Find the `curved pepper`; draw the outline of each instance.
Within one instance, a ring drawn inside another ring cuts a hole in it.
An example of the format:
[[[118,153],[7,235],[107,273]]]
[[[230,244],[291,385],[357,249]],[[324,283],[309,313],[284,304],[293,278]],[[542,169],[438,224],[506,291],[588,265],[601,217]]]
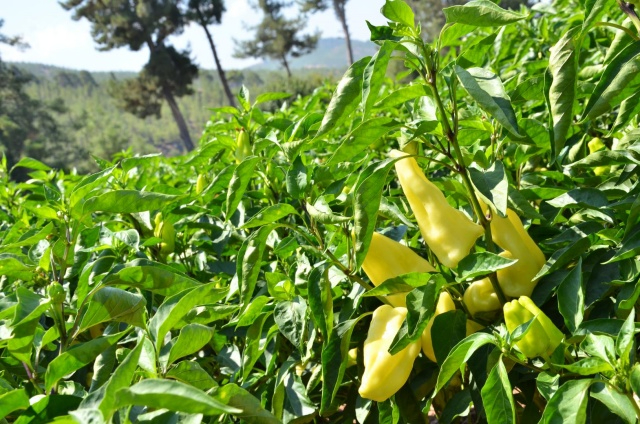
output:
[[[461,259],[468,255],[477,240],[484,232],[481,226],[473,222],[462,212],[449,205],[443,193],[432,183],[427,179],[414,158],[408,157],[395,162],[395,166],[400,183],[416,219],[422,235],[429,247],[443,264],[451,268],[455,267]],[[392,150],[389,155],[394,158],[406,156],[406,153],[396,150]]]
[[[359,391],[361,397],[379,402],[384,401],[393,395],[402,387],[409,377],[415,359],[420,351],[420,341],[417,340],[395,355],[389,354],[388,350],[394,338],[401,326],[407,314],[407,309],[400,307],[394,308],[388,305],[382,305],[374,311],[367,337],[364,343],[363,354],[365,370],[361,380]]]
[[[362,268],[374,285],[378,286],[388,279],[412,272],[437,272],[431,264],[408,247],[385,236],[374,232],[369,249],[363,263]],[[388,295],[387,298],[392,305],[398,307],[406,307],[406,293]]]
[[[529,321],[535,317],[535,320],[531,323],[528,332],[515,344],[523,354],[529,358],[541,356],[549,356],[560,344],[565,336],[562,333],[552,322],[533,302],[529,297],[523,296],[518,299],[504,304],[504,311],[505,323],[509,332],[513,333],[517,327]]]
[[[511,259],[517,259],[516,263],[506,268],[497,271],[497,277],[501,288],[506,296],[516,298],[522,296],[530,296],[537,282],[534,278],[546,262],[545,256],[524,228],[518,215],[512,210],[507,209],[507,219],[496,215],[492,218],[491,225],[493,241],[504,250],[499,256]]]
[[[485,278],[474,282],[473,281],[465,291],[463,298],[464,303],[472,317],[479,313],[496,311],[500,309],[501,305],[496,293],[493,288],[489,278]]]

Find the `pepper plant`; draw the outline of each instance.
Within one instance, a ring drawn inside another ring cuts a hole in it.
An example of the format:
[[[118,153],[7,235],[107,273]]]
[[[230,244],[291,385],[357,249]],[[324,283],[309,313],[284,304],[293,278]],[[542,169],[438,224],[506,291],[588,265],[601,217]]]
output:
[[[640,271],[638,179],[640,90],[639,22],[633,5],[609,0],[559,0],[512,12],[486,0],[445,8],[447,23],[436,40],[426,42],[409,6],[400,0],[387,0],[380,12],[389,20],[387,26],[368,25],[379,52],[354,63],[334,88],[325,84],[308,97],[292,98],[285,93],[265,93],[254,99],[244,87],[238,95],[239,107],[216,108],[194,153],[174,158],[121,154],[109,160],[96,159],[100,172],[83,176],[54,169],[26,157],[15,166],[31,170],[27,183],[12,183],[5,161],[0,169],[0,417],[6,422],[214,422],[285,423],[326,422],[390,423],[453,422],[467,416],[473,422],[636,422],[639,416],[640,368],[637,361],[636,322]],[[389,62],[402,61],[407,71],[391,76]]]

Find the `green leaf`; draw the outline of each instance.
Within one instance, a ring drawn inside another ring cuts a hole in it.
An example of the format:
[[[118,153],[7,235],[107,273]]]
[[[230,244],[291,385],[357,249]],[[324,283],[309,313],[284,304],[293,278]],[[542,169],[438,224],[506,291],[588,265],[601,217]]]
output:
[[[234,414],[248,424],[277,424],[282,423],[273,414],[262,407],[260,400],[244,389],[235,384],[230,383],[218,388],[214,393],[218,399],[225,404],[242,410],[242,412]]]
[[[547,261],[538,273],[532,280],[536,280],[557,270],[566,264],[572,261],[588,250],[591,245],[589,238],[583,238],[578,240],[574,243],[566,247],[555,252]]]
[[[638,396],[640,392],[640,364],[636,363],[632,368],[630,375],[630,384],[635,394]]]
[[[635,337],[635,311],[633,308],[622,326],[616,340],[616,351],[623,362],[627,364],[629,363],[629,356],[633,354],[634,341]]]
[[[181,200],[185,196],[178,196],[159,193],[130,190],[112,190],[94,197],[89,198],[84,204],[83,209],[83,214],[87,214],[93,212],[99,212],[122,213],[122,214],[158,210],[163,208],[168,205]]]
[[[258,316],[254,322],[249,327],[246,333],[246,341],[242,357],[242,376],[243,380],[248,379],[254,366],[267,347],[267,343],[263,343],[263,328],[266,321],[271,315],[271,312],[265,312]]]
[[[517,260],[509,259],[490,252],[479,252],[470,254],[461,260],[458,265],[456,271],[458,280],[461,281],[476,279],[478,277],[490,274],[498,270],[506,268],[517,262]]]
[[[45,375],[45,389],[48,393],[60,379],[69,374],[91,363],[98,355],[121,339],[129,331],[125,331],[109,336],[99,337],[89,341],[72,347],[52,360],[47,367]]]
[[[596,357],[588,357],[577,361],[571,364],[561,365],[556,365],[563,368],[572,373],[578,374],[584,376],[600,373],[609,372],[614,371],[613,366],[606,361],[600,358]]]
[[[512,11],[503,9],[494,3],[488,0],[473,0],[461,6],[453,6],[444,8],[443,11],[447,23],[457,23],[470,25],[476,27],[482,27],[503,26],[526,18],[526,16],[520,14]]]
[[[359,315],[357,318],[339,323],[331,333],[330,339],[324,341],[322,352],[322,373],[323,381],[321,403],[321,414],[324,415],[335,407],[334,401],[343,379],[345,371],[347,367],[348,355],[352,333],[357,323],[372,312],[368,312]]]
[[[607,65],[584,110],[583,115],[589,119],[594,119],[613,108],[617,106],[625,99],[636,93],[640,82],[640,41],[635,41],[627,46]]]
[[[356,260],[355,269],[359,269],[363,262],[370,245],[376,223],[383,190],[389,172],[396,160],[394,159],[388,159],[383,161],[371,164],[361,173],[357,184],[354,190],[355,227],[354,230],[356,237],[355,249],[356,253]]]
[[[151,291],[165,296],[175,294],[186,289],[201,285],[198,281],[188,277],[180,273],[174,268],[167,265],[145,259],[137,259],[126,264],[116,272],[105,277],[102,284],[109,285],[122,285]]]
[[[515,408],[511,385],[509,381],[508,374],[502,360],[499,360],[490,373],[481,391],[483,403],[488,423],[516,423]]]
[[[297,156],[287,172],[286,177],[286,187],[289,194],[295,199],[300,199],[304,197],[309,183],[309,176],[307,168],[304,164],[301,157]]]
[[[16,168],[20,167],[27,168],[35,170],[44,171],[50,171],[51,168],[45,164],[35,159],[27,157],[23,157],[13,166],[9,172],[10,173]]]
[[[432,96],[432,94],[428,87],[419,83],[416,83],[399,88],[377,102],[373,108],[387,110],[398,106],[408,101],[425,96]]]
[[[78,334],[91,327],[100,323],[111,321],[118,322],[122,322],[142,328],[146,328],[146,300],[141,295],[130,293],[124,290],[111,287],[103,287],[92,296],[82,317],[81,323],[78,329]]]
[[[562,316],[567,327],[572,333],[576,331],[583,319],[584,309],[584,290],[582,278],[582,259],[580,258],[577,264],[559,285],[557,293],[558,301],[558,309]]]
[[[175,295],[169,297],[165,299],[149,322],[148,327],[152,340],[156,345],[156,351],[159,353],[166,334],[187,314],[196,306],[216,303],[226,295],[228,289],[221,289],[215,288],[215,283],[211,283],[185,290]]]
[[[346,222],[350,222],[351,218],[334,214],[329,205],[321,197],[312,205],[307,202],[306,207],[307,211],[311,217],[320,223],[325,224],[338,224]]]
[[[390,294],[409,292],[415,288],[425,286],[429,282],[431,274],[427,273],[414,272],[397,276],[386,280],[378,286],[366,292],[362,295],[363,297],[384,296]]]
[[[415,19],[414,14],[410,6],[406,4],[403,0],[387,0],[380,10],[381,14],[391,21],[399,23],[411,28],[414,28],[415,23],[414,22]]]
[[[545,408],[543,414],[540,424],[565,423],[571,423],[580,424],[586,422],[586,412],[587,408],[589,387],[594,381],[590,379],[582,379],[578,380],[571,380],[565,383],[558,389]]]
[[[33,341],[38,323],[43,314],[51,305],[50,300],[35,293],[24,287],[18,287],[16,292],[18,303],[15,308],[15,312],[11,326],[12,327],[11,336],[7,343],[7,348],[10,353],[21,361],[27,364],[31,364],[31,357],[33,346]]]
[[[489,169],[485,170],[475,167],[470,167],[469,172],[472,182],[482,200],[495,212],[502,217],[506,217],[509,187],[504,167],[501,161],[496,161]]]
[[[163,347],[160,357],[160,361],[165,363],[163,364],[165,368],[179,359],[197,352],[209,343],[213,335],[213,330],[207,326],[193,323],[185,326],[181,329],[178,337]],[[168,357],[165,353],[168,349]]]
[[[389,132],[399,129],[402,126],[401,123],[390,117],[377,117],[366,121],[361,124],[350,133],[336,150],[327,163],[329,166],[341,163],[349,160],[366,150],[372,144]]]
[[[176,364],[169,369],[166,375],[167,378],[176,380],[195,387],[201,390],[208,390],[218,385],[211,375],[201,367],[199,363],[194,361],[183,361]]]
[[[282,100],[291,97],[291,94],[284,92],[267,92],[258,95],[255,101],[254,106],[264,103],[273,101]]]
[[[129,353],[116,369],[105,384],[85,397],[80,405],[80,409],[99,409],[101,412],[106,422],[108,422],[116,411],[115,402],[115,393],[119,390],[130,386],[136,370],[144,344],[145,338],[141,338],[134,349],[129,352]]]
[[[495,336],[485,333],[475,333],[466,338],[455,346],[445,360],[442,365],[439,372],[435,389],[433,393],[432,398],[445,386],[454,375],[469,359],[477,349],[488,344],[496,344]]]
[[[560,376],[557,374],[553,375],[547,372],[542,372],[537,375],[536,381],[536,386],[538,390],[545,400],[548,402],[558,389],[559,387]]]
[[[42,423],[60,422],[59,418],[69,414],[69,412],[77,408],[81,400],[81,397],[70,395],[50,395],[39,399],[35,398],[36,402],[26,409],[13,424]],[[65,424],[71,424],[67,420]]]
[[[303,338],[306,326],[306,319],[307,305],[304,299],[300,297],[296,297],[293,301],[285,301],[277,303],[274,312],[274,319],[281,333],[301,352],[303,352]]]
[[[261,158],[253,156],[245,159],[237,166],[233,173],[227,192],[227,202],[225,212],[225,216],[227,221],[232,217],[242,199],[256,167]]]
[[[467,318],[466,313],[459,309],[442,313],[434,317],[431,329],[431,334],[432,344],[436,359],[440,366],[449,354],[453,347],[455,346],[466,337],[467,325]]]
[[[478,104],[483,109],[495,119],[508,131],[514,136],[518,138],[522,137],[519,132],[517,119],[511,104],[511,100],[507,94],[502,82],[498,76],[491,71],[481,68],[473,68],[465,69],[457,65],[455,65],[454,70],[460,82],[469,94]],[[484,3],[486,0],[480,0]]]
[[[284,203],[272,205],[264,208],[255,215],[250,218],[241,228],[247,229],[265,225],[275,222],[287,216],[299,214],[292,205]]]
[[[0,395],[0,419],[4,419],[10,413],[30,407],[29,398],[24,388],[9,391]]]
[[[564,34],[562,38],[550,49],[551,54],[549,60],[549,69],[552,79],[548,94],[551,118],[553,126],[553,142],[551,146],[551,150],[554,157],[557,157],[565,144],[567,137],[573,118],[573,105],[576,97],[577,69],[574,39],[573,38],[578,29],[577,27]]]
[[[584,7],[586,14],[583,24],[582,29],[583,34],[592,27],[594,22],[598,21],[604,13],[606,13],[608,9],[608,5],[606,0],[586,0],[584,3]]]
[[[241,246],[236,266],[236,270],[240,286],[241,308],[243,312],[249,305],[255,288],[262,264],[262,259],[266,246],[267,238],[276,225],[272,224],[261,227],[259,230],[251,234]]]
[[[202,414],[206,415],[235,414],[242,413],[240,409],[229,406],[193,387],[176,381],[157,379],[146,379],[128,388],[123,388],[116,393],[116,403],[119,408],[131,405],[138,405],[158,409],[167,409],[171,411]]]
[[[416,288],[409,292],[406,297],[407,309],[407,316],[402,326],[396,335],[389,349],[389,353],[393,355],[398,353],[411,343],[419,339],[421,335],[435,311],[442,287],[446,285],[446,281],[441,274],[429,274],[429,279],[426,285]]]
[[[349,68],[338,84],[329,104],[326,111],[320,127],[315,138],[322,136],[332,130],[350,117],[353,112],[358,106],[360,102],[363,82],[363,72],[372,57],[364,57],[353,64]]]
[[[396,47],[396,43],[388,40],[381,45],[379,50],[374,55],[364,70],[363,77],[362,99],[363,109],[363,120],[367,118],[372,108],[378,97],[386,72],[388,64],[392,54]],[[370,143],[374,141],[372,139]]]
[[[611,263],[634,257],[640,253],[640,227],[636,226],[630,233],[625,236],[621,242],[621,246],[610,260],[604,263]]]
[[[623,419],[624,422],[628,424],[633,424],[637,422],[637,420],[634,406],[629,398],[623,394],[615,390],[611,390],[608,386],[602,383],[595,383],[591,390],[591,396],[604,404],[611,411]]]
[[[333,303],[331,285],[328,274],[329,268],[325,266],[317,266],[311,271],[308,281],[308,300],[312,318],[315,325],[318,329],[325,340],[329,340],[333,327]]]

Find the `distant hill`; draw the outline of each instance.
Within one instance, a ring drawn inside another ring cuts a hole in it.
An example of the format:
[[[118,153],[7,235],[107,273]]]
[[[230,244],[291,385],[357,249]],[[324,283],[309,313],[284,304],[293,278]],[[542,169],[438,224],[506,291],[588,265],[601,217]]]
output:
[[[291,58],[290,65],[291,69],[345,69],[348,67],[347,60],[347,52],[344,38],[324,38],[319,40],[317,48],[309,54],[298,58]],[[357,60],[363,57],[373,55],[378,49],[377,45],[369,41],[352,40],[352,46],[354,54],[354,59]],[[247,68],[253,70],[274,70],[281,69],[282,65],[276,61],[266,61]]]
[[[66,72],[71,73],[79,72],[80,70],[73,69],[37,63],[17,62],[8,62],[30,73],[39,79],[45,79],[52,80],[57,74]],[[113,72],[107,71],[102,72],[89,72],[97,83],[99,83],[113,77],[119,80],[134,77],[138,73],[127,71],[117,71]]]

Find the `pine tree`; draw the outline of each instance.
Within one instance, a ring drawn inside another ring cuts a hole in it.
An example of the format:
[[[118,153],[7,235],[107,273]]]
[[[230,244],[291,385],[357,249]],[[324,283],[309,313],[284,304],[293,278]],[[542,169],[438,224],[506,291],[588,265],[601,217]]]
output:
[[[60,3],[65,9],[74,11],[74,19],[86,19],[92,23],[92,35],[101,50],[109,50],[126,46],[135,52],[146,46],[150,52],[150,59],[140,76],[138,84],[144,86],[148,89],[153,85],[153,91],[167,102],[179,129],[182,141],[186,150],[193,150],[194,146],[190,136],[186,122],[175,99],[190,92],[190,86],[198,70],[192,63],[187,53],[177,51],[166,43],[168,37],[181,32],[187,22],[179,7],[179,0],[112,0],[108,1],[96,0],[64,0]],[[140,101],[144,102],[152,97],[150,91],[146,91]],[[179,76],[178,80],[170,80],[175,76]],[[114,93],[121,92],[115,89]]]
[[[233,56],[241,58],[251,57],[256,58],[268,58],[279,61],[285,69],[290,78],[292,74],[289,63],[289,57],[298,57],[308,53],[316,47],[320,34],[300,34],[306,25],[307,21],[304,17],[289,19],[285,17],[283,11],[289,4],[288,2],[273,0],[260,0],[255,7],[265,13],[262,22],[254,28],[256,32],[253,40],[236,42],[236,50]]]
[[[220,24],[222,20],[222,15],[226,10],[224,0],[189,0],[187,12],[187,18],[201,26],[205,32],[207,38],[213,55],[217,70],[227,98],[231,106],[235,106],[235,102],[234,97],[230,89],[225,73],[223,69],[211,34],[207,26],[215,24]]]
[[[347,22],[346,15],[346,4],[349,0],[298,0],[299,3],[303,12],[319,12],[324,11],[332,7],[335,13],[336,17],[340,23],[344,33],[347,50],[347,56],[348,64],[350,65],[354,63],[354,57],[350,33]]]

